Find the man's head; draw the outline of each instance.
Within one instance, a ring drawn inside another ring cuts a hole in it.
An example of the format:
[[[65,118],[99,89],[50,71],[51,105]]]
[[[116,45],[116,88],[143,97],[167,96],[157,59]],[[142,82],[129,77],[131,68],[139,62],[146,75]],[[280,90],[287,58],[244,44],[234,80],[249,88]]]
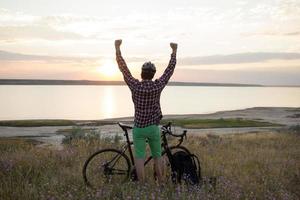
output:
[[[152,79],[154,76],[156,72],[156,68],[154,64],[150,62],[147,62],[143,64],[142,69],[141,76],[143,80],[152,80]]]

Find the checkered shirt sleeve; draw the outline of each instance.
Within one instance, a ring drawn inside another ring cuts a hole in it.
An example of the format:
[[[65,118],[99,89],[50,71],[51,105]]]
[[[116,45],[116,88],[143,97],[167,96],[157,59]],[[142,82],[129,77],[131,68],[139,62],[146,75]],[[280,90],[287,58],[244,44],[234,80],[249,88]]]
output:
[[[163,74],[158,80],[165,86],[168,82],[174,71],[176,64],[176,53],[172,53],[171,56],[171,58],[169,62],[168,66],[165,70]]]
[[[116,58],[119,68],[123,75],[125,81],[131,90],[132,94],[132,98],[134,105],[135,109],[134,118],[134,123],[136,127],[144,127],[155,124],[159,124],[162,117],[162,114],[160,104],[160,96],[163,89],[167,84],[174,71],[176,63],[176,53],[171,53],[171,58],[168,65],[163,74],[160,78],[154,81],[150,80],[142,80],[141,82],[133,77],[130,72],[124,60],[121,55],[121,51],[116,51]]]
[[[134,89],[134,87],[140,82],[132,76],[131,73],[128,68],[126,63],[122,56],[120,51],[116,51],[116,60],[118,64],[118,66],[123,75],[124,80],[129,87],[130,89]]]

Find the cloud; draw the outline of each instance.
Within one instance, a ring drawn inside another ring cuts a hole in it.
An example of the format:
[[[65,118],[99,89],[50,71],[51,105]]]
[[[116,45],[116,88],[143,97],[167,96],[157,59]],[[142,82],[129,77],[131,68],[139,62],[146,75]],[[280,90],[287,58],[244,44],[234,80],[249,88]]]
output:
[[[194,57],[190,57],[178,58],[178,65],[209,65],[230,64],[253,63],[265,62],[272,60],[296,60],[300,59],[300,53],[294,53],[272,52],[256,52],[252,53],[245,53],[225,55],[198,56]],[[73,56],[50,56],[42,55],[26,54],[4,51],[0,51],[0,61],[38,61],[36,60],[43,61],[71,61],[78,62],[85,61],[98,62],[102,59],[109,59],[107,58],[101,57]],[[127,57],[125,58],[128,63],[137,62],[143,62],[148,59],[145,57]],[[157,60],[158,64],[164,65],[167,63],[158,61]]]
[[[269,18],[278,21],[284,21],[298,19],[300,18],[299,13],[300,15],[300,2],[297,0],[280,0],[280,1],[272,3],[272,4],[266,2],[262,2],[258,4],[254,7],[250,9],[250,12],[254,18]]]
[[[252,22],[254,26],[253,29],[245,30],[239,35],[244,36],[296,36],[300,35],[300,0],[279,0],[281,1],[276,1],[269,3],[262,1],[253,7],[249,9],[249,19],[253,20]]]
[[[278,85],[300,85],[300,80],[299,78],[300,74],[300,70],[266,70],[262,71],[256,70],[236,70],[232,71],[222,70],[214,70],[180,69],[176,69],[172,78],[172,80],[180,81],[199,82],[227,83],[232,83],[255,84]]]
[[[79,34],[74,33],[70,32],[65,32],[56,30],[50,27],[45,26],[27,25],[25,26],[10,26],[0,27],[0,40],[11,40],[9,39],[18,40],[34,39],[55,40],[74,40],[85,39],[85,37]]]
[[[295,36],[300,35],[300,31],[295,31],[297,32],[290,32],[283,34],[286,35],[291,36]]]
[[[44,16],[39,16],[31,15],[20,12],[16,12],[9,10],[0,8],[0,40],[6,41],[25,40],[41,39],[46,40],[72,40],[93,39],[97,39],[95,35],[98,32],[93,32],[93,30],[99,30],[99,24],[104,22],[106,18],[102,18],[90,16],[75,15],[67,14]],[[88,30],[92,34],[85,34]]]
[[[200,56],[196,57],[187,57],[180,59],[178,63],[181,65],[206,65],[225,64],[233,64],[246,63],[250,63],[263,62],[271,60],[289,60],[300,59],[300,53],[295,53],[273,52],[254,52],[252,53],[244,53],[225,55]]]
[[[240,34],[243,36],[260,36],[258,35],[267,36],[298,36],[300,35],[300,31],[291,31],[287,32],[277,31],[263,31],[265,32],[244,33]]]
[[[88,22],[102,22],[106,20],[106,18],[101,18],[92,16],[78,15],[66,14],[62,14],[60,15],[56,15],[44,16],[40,17],[37,23],[52,25],[56,26],[60,25],[64,25],[73,23]]]
[[[40,55],[24,54],[9,52],[0,50],[0,61],[74,61],[79,62],[89,60],[96,60],[100,58],[98,57],[99,58],[93,57],[75,57],[57,56],[48,56]]]
[[[289,19],[299,19],[300,17],[300,1],[298,0],[284,0],[280,1],[278,8],[276,11],[275,15],[279,17],[284,20]]]
[[[39,17],[38,16],[30,15],[20,12],[14,12],[10,10],[6,9],[0,8],[0,26],[7,26],[12,25],[16,26],[27,25],[34,23],[35,21],[39,19]]]
[[[42,55],[26,54],[11,52],[0,50],[0,62],[3,61],[44,61],[51,62],[79,62],[77,63],[84,62],[88,62],[89,65],[93,65],[99,63],[100,63],[104,60],[109,59],[109,58],[102,56],[97,56],[99,57],[93,56],[54,56]],[[143,57],[126,57],[126,61],[128,64],[134,62],[143,62],[147,59]]]

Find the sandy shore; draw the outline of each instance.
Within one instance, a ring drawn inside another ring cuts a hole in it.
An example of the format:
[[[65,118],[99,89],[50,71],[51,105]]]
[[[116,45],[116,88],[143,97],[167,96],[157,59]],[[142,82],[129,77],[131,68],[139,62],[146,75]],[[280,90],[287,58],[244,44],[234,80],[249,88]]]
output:
[[[300,108],[280,107],[256,107],[247,109],[228,111],[223,111],[210,114],[201,114],[179,115],[165,115],[163,119],[208,119],[231,118],[239,118],[257,120],[285,125],[285,127],[296,125],[300,125]],[[73,128],[69,126],[52,126],[50,127],[0,127],[0,137],[24,137],[31,138],[54,145],[59,145],[64,136],[56,132],[60,129]],[[198,135],[209,134],[231,134],[238,133],[261,132],[278,129],[278,127],[245,127],[243,128],[221,128],[199,129],[184,129],[188,130],[188,134]],[[112,125],[90,126],[84,126],[84,128],[92,128],[98,131],[102,134],[114,134],[122,135],[122,131],[116,123],[120,121],[130,124],[132,124],[133,117],[124,118],[108,119],[103,121],[111,121]],[[182,133],[182,128],[180,127],[174,127],[174,133]]]
[[[300,116],[295,117],[300,114],[300,107],[296,108],[288,107],[255,107],[251,108],[238,110],[222,111],[209,114],[199,114],[177,115],[164,115],[164,119],[208,119],[231,118],[238,118],[258,120],[286,125],[290,126],[292,125],[296,125],[300,123]],[[133,118],[130,117],[126,118],[121,118],[113,119],[111,120],[127,121],[129,122],[133,120]]]

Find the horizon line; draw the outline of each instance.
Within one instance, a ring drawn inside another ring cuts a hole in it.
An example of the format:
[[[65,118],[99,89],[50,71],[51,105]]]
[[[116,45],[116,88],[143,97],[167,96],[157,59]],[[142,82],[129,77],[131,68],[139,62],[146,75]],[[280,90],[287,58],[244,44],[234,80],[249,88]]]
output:
[[[0,79],[0,85],[126,85],[126,83],[122,80],[123,81],[107,80],[99,80],[77,79],[31,79],[15,78],[13,79]],[[171,81],[167,84],[170,86],[243,86],[270,87],[300,87],[300,85],[268,85],[263,84],[241,83],[226,83],[204,82],[200,82],[178,81]]]

